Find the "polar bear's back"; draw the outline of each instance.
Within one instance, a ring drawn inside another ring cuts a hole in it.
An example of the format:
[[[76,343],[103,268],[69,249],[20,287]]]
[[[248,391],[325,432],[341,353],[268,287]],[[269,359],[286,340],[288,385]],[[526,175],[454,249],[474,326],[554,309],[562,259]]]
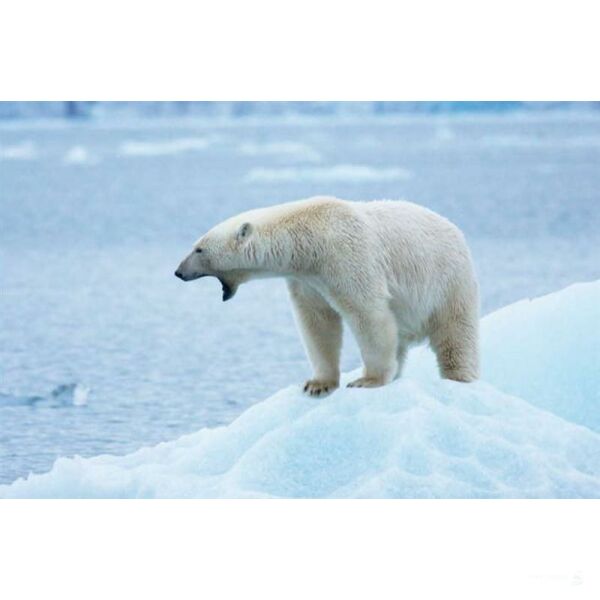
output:
[[[423,235],[427,239],[434,234],[452,238],[455,242],[457,237],[463,239],[460,231],[452,222],[431,210],[411,202],[399,200],[380,200],[368,202],[353,203],[359,213],[363,214],[368,221],[373,224],[376,231],[386,232],[393,235],[397,238],[408,238],[414,242]]]
[[[470,254],[462,232],[452,222],[431,210],[408,201],[382,201],[353,203],[358,214],[362,216],[370,235],[386,256],[387,260],[403,269],[409,268],[419,270],[426,269],[436,272],[436,276],[440,275],[440,270],[451,271],[462,266],[471,266]]]
[[[473,278],[471,256],[462,232],[452,222],[431,210],[408,201],[384,200],[361,202],[348,201],[330,197],[316,197],[287,205],[287,210],[309,217],[311,225],[323,232],[325,236],[337,242],[346,237],[346,228],[352,229],[353,239],[361,246],[356,253],[369,263],[373,260],[380,263],[372,267],[382,267],[394,279],[402,283],[408,275],[418,275],[419,283],[430,288],[433,280],[439,285],[458,276]]]

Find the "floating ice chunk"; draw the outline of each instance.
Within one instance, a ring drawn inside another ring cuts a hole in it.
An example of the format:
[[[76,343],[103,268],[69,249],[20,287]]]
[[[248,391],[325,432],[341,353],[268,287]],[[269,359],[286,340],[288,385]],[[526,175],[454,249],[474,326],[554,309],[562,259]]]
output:
[[[169,155],[185,152],[205,150],[215,142],[215,139],[211,137],[204,137],[202,138],[185,138],[170,140],[164,140],[151,142],[131,141],[124,142],[120,147],[119,153],[128,156],[146,156]]]
[[[436,142],[447,142],[455,139],[455,133],[448,125],[442,124],[437,127],[435,131],[434,138]]]
[[[72,406],[82,406],[86,405],[91,389],[75,382],[70,384],[62,384],[53,389],[50,393],[44,396],[28,396],[0,393],[0,406],[47,406],[51,407]]]
[[[88,397],[91,389],[80,384],[63,384],[54,389],[51,394],[51,399],[63,405],[83,406],[87,404]]]
[[[327,167],[279,168],[257,168],[250,170],[246,177],[246,181],[250,182],[271,183],[294,182],[298,181],[313,182],[335,182],[354,183],[380,181],[408,180],[412,177],[410,171],[398,167],[380,168],[363,165],[342,164]]]
[[[241,144],[238,149],[241,154],[249,156],[282,156],[288,158],[310,162],[317,162],[321,160],[321,154],[308,145],[296,142],[286,141],[280,142],[260,143],[250,142]]]
[[[591,148],[596,148],[600,147],[600,136],[594,134],[569,136],[562,138],[555,138],[551,136],[539,135],[507,134],[493,134],[484,136],[482,139],[483,145],[505,147],[532,148],[541,148],[553,146],[559,144],[561,148],[566,149]]]
[[[64,156],[63,161],[67,164],[93,164],[97,162],[97,159],[83,146],[78,145],[72,147],[68,150]]]
[[[31,160],[37,157],[37,152],[36,147],[32,142],[27,141],[12,145],[0,145],[0,160]]]

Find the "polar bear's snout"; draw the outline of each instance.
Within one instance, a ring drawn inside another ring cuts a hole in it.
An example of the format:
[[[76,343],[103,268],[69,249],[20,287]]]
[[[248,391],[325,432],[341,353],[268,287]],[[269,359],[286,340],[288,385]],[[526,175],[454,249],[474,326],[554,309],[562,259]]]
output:
[[[174,275],[180,279],[184,281],[190,281],[196,279],[202,275],[194,270],[185,265],[186,261],[183,261],[178,267],[175,272]]]
[[[175,271],[174,275],[180,279],[185,282],[194,280],[203,277],[207,276],[207,274],[186,271],[180,267]]]
[[[174,275],[179,278],[183,280],[183,281],[187,281],[188,279],[179,269],[175,271]]]
[[[206,269],[204,264],[197,252],[193,252],[181,261],[175,272],[175,276],[184,281],[191,281],[210,274]]]

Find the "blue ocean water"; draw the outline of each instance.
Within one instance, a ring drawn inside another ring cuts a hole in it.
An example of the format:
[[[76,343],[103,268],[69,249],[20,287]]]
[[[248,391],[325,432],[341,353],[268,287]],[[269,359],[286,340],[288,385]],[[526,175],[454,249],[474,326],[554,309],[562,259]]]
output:
[[[208,426],[228,423],[251,404],[310,374],[281,281],[265,280],[243,286],[233,300],[223,305],[218,281],[207,279],[184,285],[172,273],[197,237],[220,220],[240,211],[318,194],[330,194],[349,199],[404,198],[426,205],[451,219],[463,229],[472,247],[480,279],[484,313],[524,297],[540,295],[576,282],[600,278],[600,116],[561,112],[549,114],[420,116],[396,118],[321,118],[290,121],[265,119],[213,123],[190,119],[61,122],[7,122],[0,125],[0,483],[49,468],[57,456],[120,454]],[[350,336],[346,336],[342,369],[348,370],[358,365],[358,352]]]

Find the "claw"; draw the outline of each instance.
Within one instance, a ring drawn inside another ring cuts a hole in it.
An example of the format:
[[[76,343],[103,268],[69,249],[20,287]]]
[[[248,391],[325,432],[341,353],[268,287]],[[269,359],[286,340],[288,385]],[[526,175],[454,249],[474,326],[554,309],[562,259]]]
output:
[[[338,386],[331,383],[327,383],[316,380],[310,380],[305,383],[303,390],[304,392],[313,397],[323,396],[330,393],[332,391]]]
[[[379,387],[385,384],[382,380],[370,377],[362,377],[347,384],[347,387],[352,388],[370,388]]]

